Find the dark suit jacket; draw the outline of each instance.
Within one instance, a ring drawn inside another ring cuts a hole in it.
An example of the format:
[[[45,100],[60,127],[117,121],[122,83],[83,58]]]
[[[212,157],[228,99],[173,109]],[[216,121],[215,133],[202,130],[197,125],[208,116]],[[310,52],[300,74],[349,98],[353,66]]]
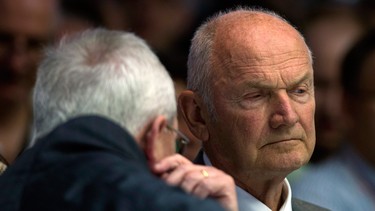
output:
[[[305,201],[296,198],[292,198],[292,210],[295,211],[322,211],[329,210],[324,208],[323,208]],[[201,150],[194,161],[194,163],[202,165],[205,165],[203,157],[203,151]]]
[[[5,172],[0,178],[0,210],[31,210],[35,211],[44,210],[159,210],[223,210],[214,200],[201,200],[187,194],[180,188],[169,186],[151,173],[144,155],[128,133],[119,126],[104,118],[92,116],[86,116],[71,120],[59,126],[46,136],[37,141],[36,145],[23,153]]]

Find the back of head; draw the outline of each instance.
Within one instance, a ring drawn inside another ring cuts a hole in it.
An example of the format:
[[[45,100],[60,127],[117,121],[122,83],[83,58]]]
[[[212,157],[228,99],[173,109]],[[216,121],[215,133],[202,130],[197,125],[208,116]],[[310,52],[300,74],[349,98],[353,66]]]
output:
[[[165,115],[171,122],[176,113],[176,106],[174,90],[172,81],[167,72],[156,56],[152,52],[144,41],[130,33],[100,29],[95,29],[63,38],[57,46],[49,49],[38,70],[33,100],[34,106],[34,140],[39,137],[51,131],[54,127],[71,118],[87,114],[92,114],[104,116],[116,122],[126,129],[134,136],[153,118],[159,115]]]

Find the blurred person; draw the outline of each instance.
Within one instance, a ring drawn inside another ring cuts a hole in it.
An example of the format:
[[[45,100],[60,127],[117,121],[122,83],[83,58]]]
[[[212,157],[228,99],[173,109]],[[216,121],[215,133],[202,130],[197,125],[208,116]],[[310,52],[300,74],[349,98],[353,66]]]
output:
[[[341,7],[325,7],[318,10],[312,15],[305,25],[304,30],[305,38],[313,53],[314,59],[314,73],[315,87],[316,109],[315,119],[316,123],[316,146],[310,162],[318,162],[325,159],[337,151],[341,144],[343,137],[345,126],[343,122],[341,106],[342,89],[340,83],[340,67],[343,57],[354,42],[358,39],[365,29],[364,25],[356,14],[353,8]]]
[[[194,20],[195,11],[200,3],[196,0],[156,0],[152,1],[146,0],[130,1],[126,6],[132,8],[134,20],[133,18],[132,30],[149,43],[153,48],[157,50],[157,53],[166,53],[171,49],[179,38],[189,29]]]
[[[373,27],[375,26],[375,12],[374,14],[375,8],[375,2],[371,0],[363,0],[356,2],[357,4],[356,6],[358,7],[361,13],[365,18],[364,18],[367,23]]]
[[[308,201],[315,203],[319,202],[321,205],[333,210],[353,210],[362,211],[375,210],[375,200],[374,196],[375,190],[375,121],[375,55],[375,31],[371,30],[352,47],[344,58],[341,68],[341,79],[343,90],[343,106],[348,127],[345,136],[344,147],[333,157],[305,171],[301,179],[292,186],[294,195]]]
[[[28,139],[29,129],[32,117],[31,100],[31,91],[34,84],[36,68],[41,55],[41,49],[53,36],[57,22],[57,11],[56,2],[52,0],[0,0],[0,12],[1,16],[0,21],[0,154],[2,166],[6,166],[12,163],[27,145]]]
[[[190,44],[190,40],[197,25],[201,15],[203,15],[202,7],[206,5],[206,1],[192,0],[155,0],[151,1],[147,0],[140,0],[136,1],[122,0],[125,2],[124,7],[130,15],[129,14],[130,21],[127,29],[132,31],[147,41],[160,59],[163,64],[173,77],[175,75],[181,75],[185,81],[186,78],[186,63]]]
[[[222,210],[221,206],[211,199],[216,199],[226,210],[237,210],[236,194],[233,179],[218,169],[196,165],[179,155],[174,155],[177,127],[175,94],[172,80],[163,66],[144,41],[130,33],[97,29],[64,38],[56,47],[50,48],[39,68],[33,97],[34,119],[32,147],[26,151],[7,170],[0,178],[0,206],[2,210],[185,210]]]
[[[114,30],[118,30],[127,29],[129,24],[128,11],[124,11],[125,7],[123,6],[126,1],[118,0],[108,0],[104,1],[98,0],[64,0],[59,2],[59,6],[61,11],[61,23],[58,30],[58,37],[64,36],[66,34],[73,33],[86,30],[86,29],[96,27],[100,27]]]
[[[179,104],[191,132],[203,142],[203,152],[198,155],[196,162],[214,166],[234,177],[240,210],[322,210],[322,208],[292,197],[292,193],[286,176],[308,162],[313,151],[315,143],[314,113],[315,107],[312,60],[310,52],[301,34],[285,20],[273,12],[253,9],[240,8],[226,13],[220,13],[207,21],[197,31],[193,39],[188,62],[188,89],[180,93]]]

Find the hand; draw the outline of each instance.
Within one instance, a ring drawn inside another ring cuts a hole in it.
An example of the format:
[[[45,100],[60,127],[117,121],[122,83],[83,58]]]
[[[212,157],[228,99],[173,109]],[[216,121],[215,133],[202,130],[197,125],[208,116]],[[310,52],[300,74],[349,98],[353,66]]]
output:
[[[187,192],[203,199],[209,197],[210,197],[218,201],[222,206],[228,210],[238,210],[237,199],[235,189],[235,184],[233,178],[221,171],[213,167],[209,166],[196,165],[192,163],[187,159],[179,154],[175,154],[162,160],[153,166],[154,173],[161,175],[161,178],[171,185],[179,186]]]

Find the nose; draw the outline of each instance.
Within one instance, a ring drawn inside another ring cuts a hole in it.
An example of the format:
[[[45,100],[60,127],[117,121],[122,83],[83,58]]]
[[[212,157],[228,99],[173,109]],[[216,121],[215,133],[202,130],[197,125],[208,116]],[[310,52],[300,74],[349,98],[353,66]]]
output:
[[[7,48],[8,48],[7,53],[9,55],[6,55],[7,59],[6,60],[9,71],[11,71],[15,74],[22,74],[25,70],[25,65],[27,65],[28,56],[28,52],[26,40],[21,38],[15,38],[8,43]]]
[[[299,117],[295,110],[295,106],[285,90],[281,93],[278,93],[274,95],[272,100],[271,107],[272,111],[270,119],[270,126],[275,129],[283,126],[290,127],[294,125],[299,121]]]

